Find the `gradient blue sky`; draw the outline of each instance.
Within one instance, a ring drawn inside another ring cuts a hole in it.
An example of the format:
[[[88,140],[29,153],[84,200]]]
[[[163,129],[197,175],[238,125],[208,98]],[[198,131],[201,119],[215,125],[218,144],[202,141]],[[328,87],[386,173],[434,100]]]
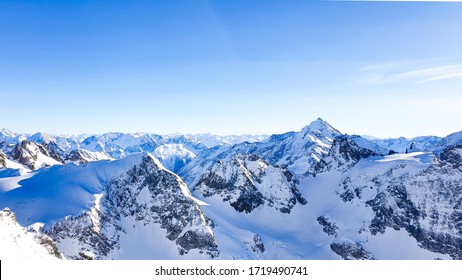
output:
[[[462,3],[392,2],[357,2],[257,0],[85,1],[0,1],[0,126],[19,132],[78,133],[100,133],[109,131],[170,133],[175,132],[191,133],[209,132],[217,134],[278,133],[300,129],[316,118],[321,117],[343,132],[351,134],[365,134],[384,137],[427,135],[445,135],[462,129]]]

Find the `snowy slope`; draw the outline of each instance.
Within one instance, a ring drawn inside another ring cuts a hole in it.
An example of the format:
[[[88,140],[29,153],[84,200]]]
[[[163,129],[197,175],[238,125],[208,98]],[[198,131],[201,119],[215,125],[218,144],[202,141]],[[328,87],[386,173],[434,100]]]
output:
[[[407,149],[408,149],[413,145],[420,151],[430,152],[437,148],[438,144],[442,139],[441,137],[433,136],[421,136],[409,139],[403,137],[392,139],[387,139],[365,138],[370,141],[385,149],[399,153],[405,153]]]
[[[56,260],[62,257],[55,244],[50,238],[33,232],[29,232],[17,223],[13,212],[12,212],[7,208],[0,211],[0,259],[5,260],[17,259],[34,260],[44,260],[51,261]]]
[[[441,152],[444,149],[449,147],[453,147],[462,144],[462,131],[460,131],[455,133],[454,133],[447,136],[442,139],[437,144],[436,150],[437,152]]]
[[[363,147],[370,145],[353,137],[344,136],[337,137],[329,154],[324,159],[327,168],[319,169],[315,177],[304,177],[297,186],[302,197],[306,198],[307,204],[296,204],[291,210],[289,216],[271,207],[263,206],[255,207],[250,213],[229,207],[230,203],[223,194],[223,189],[218,192],[214,189],[220,186],[227,188],[230,178],[239,178],[231,168],[217,168],[218,165],[230,165],[225,157],[208,169],[215,171],[207,174],[220,184],[214,188],[208,188],[208,193],[200,188],[193,192],[210,206],[204,207],[205,214],[214,221],[214,231],[221,257],[237,259],[384,259],[460,259],[462,234],[459,225],[460,221],[457,203],[460,199],[460,187],[461,171],[462,162],[460,149],[444,152],[440,161],[431,153],[416,153],[381,156]],[[453,203],[443,197],[449,197],[449,193],[458,193]],[[253,197],[253,202],[258,202],[258,198]],[[214,192],[222,195],[209,195]]]
[[[338,258],[353,259],[447,259],[452,257],[459,258],[460,248],[450,251],[437,243],[431,247],[425,246],[425,239],[417,239],[408,232],[410,223],[404,223],[399,226],[385,225],[382,231],[375,230],[378,225],[377,218],[377,210],[367,202],[372,200],[384,191],[384,185],[377,186],[374,182],[374,178],[386,176],[392,170],[398,174],[418,174],[434,164],[431,155],[418,153],[411,155],[365,158],[355,165],[352,170],[344,174],[335,170],[303,179],[299,187],[301,193],[309,202],[305,205],[299,204],[295,206],[288,217],[270,208],[261,208],[249,214],[235,213],[224,207],[215,199],[201,198],[212,206],[214,210],[209,212],[210,207],[205,208],[205,213],[213,219],[216,226],[214,230],[219,248],[227,258],[274,259],[334,259]],[[345,181],[349,189],[361,188],[361,200],[357,197],[349,201],[350,195],[345,195]],[[421,201],[417,192],[413,191],[411,200]],[[434,196],[426,198],[427,203],[433,201]],[[455,211],[445,205],[450,214]],[[439,232],[447,231],[444,227]],[[459,240],[453,244],[460,244]],[[401,210],[395,213],[399,215]],[[461,237],[460,233],[455,235]]]
[[[164,144],[159,146],[154,150],[153,155],[160,160],[165,167],[170,170],[174,172],[178,172],[181,168],[191,161],[196,155],[182,144]]]
[[[24,140],[28,137],[28,135],[16,133],[4,128],[0,129],[0,149],[2,146],[9,145],[14,145],[19,143]]]
[[[455,258],[461,259],[461,232],[457,228],[459,212],[456,201],[461,199],[460,191],[456,191],[462,179],[459,172],[454,173],[444,164],[435,164],[434,155],[426,153],[415,153],[407,155],[398,155],[383,159],[379,159],[382,170],[387,172],[379,173],[381,169],[374,165],[367,168],[366,172],[361,169],[361,175],[353,173],[345,179],[346,192],[342,194],[345,199],[359,200],[370,206],[374,212],[374,216],[369,225],[369,229],[373,234],[378,235],[393,229],[405,230],[418,242],[420,246],[435,252],[447,254]],[[455,202],[441,198],[454,195]],[[450,249],[445,247],[452,242],[457,245]],[[372,187],[374,193],[367,189]]]
[[[68,164],[64,166],[56,166],[36,172],[34,176],[17,181],[21,186],[0,194],[0,207],[9,207],[16,213],[18,222],[24,226],[30,226],[36,223],[44,224],[42,232],[53,238],[59,248],[68,259],[127,259],[185,258],[210,258],[218,255],[212,232],[197,200],[193,198],[188,188],[179,177],[164,168],[155,158],[147,154],[136,154],[120,160],[92,162],[81,165]]]
[[[0,169],[8,169],[25,170],[29,170],[26,168],[22,165],[9,159],[7,155],[0,150]]]

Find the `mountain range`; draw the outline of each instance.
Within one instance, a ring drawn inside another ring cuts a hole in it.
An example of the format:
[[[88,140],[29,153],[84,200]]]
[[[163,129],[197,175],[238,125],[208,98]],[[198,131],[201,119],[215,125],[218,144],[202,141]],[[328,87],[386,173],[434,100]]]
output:
[[[298,131],[274,135],[215,136],[210,134],[194,135],[169,135],[116,133],[63,136],[38,133],[32,135],[15,133],[5,129],[0,130],[0,210],[1,258],[124,259],[462,259],[462,131],[444,137],[426,136],[413,138],[381,139],[343,134],[321,118]]]

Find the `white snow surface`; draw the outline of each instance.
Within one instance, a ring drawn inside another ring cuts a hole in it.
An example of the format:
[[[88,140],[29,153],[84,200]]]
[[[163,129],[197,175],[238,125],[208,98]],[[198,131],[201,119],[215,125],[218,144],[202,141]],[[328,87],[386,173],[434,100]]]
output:
[[[388,154],[388,150],[382,147],[381,147],[375,143],[364,138],[359,136],[351,136],[351,140],[353,140],[359,147],[371,150],[372,151],[379,155],[386,155]]]
[[[9,211],[9,209],[0,210],[0,260],[39,260],[54,261],[59,259],[49,253],[47,249],[38,243],[33,233],[29,232],[18,224],[14,218],[14,214]]]
[[[195,158],[196,155],[191,151],[186,148],[183,144],[164,144],[159,146],[154,150],[153,155],[161,161],[164,166],[168,169],[172,171],[177,171],[177,166],[181,163],[180,168],[190,161]]]
[[[461,131],[454,133],[447,136],[442,139],[437,145],[437,151],[441,151],[446,148],[449,147],[458,145],[462,145],[462,131]]]
[[[50,228],[58,222],[74,217],[81,217],[70,224],[69,230],[77,228],[83,228],[89,222],[95,232],[100,232],[100,224],[101,198],[105,194],[104,187],[108,181],[124,175],[136,165],[138,165],[148,157],[152,160],[158,170],[162,170],[175,176],[180,191],[186,198],[195,202],[197,207],[207,204],[192,196],[187,185],[177,176],[163,167],[159,161],[149,154],[141,153],[128,156],[119,160],[91,162],[77,165],[71,163],[64,166],[55,166],[10,178],[8,180],[17,184],[16,188],[5,189],[0,195],[0,207],[9,207],[15,212],[19,225],[27,227],[35,227],[39,224],[46,228]],[[189,250],[188,254],[180,255],[178,251],[178,245],[166,238],[168,232],[158,223],[152,223],[129,216],[120,216],[119,226],[123,229],[117,247],[103,258],[112,259],[200,259],[208,258],[208,254],[202,254],[197,249]],[[68,256],[75,256],[84,255],[89,258],[95,258],[92,248],[87,248],[73,238],[65,237],[57,242],[58,248]],[[135,199],[143,205],[156,205],[156,197],[145,187]],[[199,220],[201,224],[191,224],[188,229],[198,228],[209,232],[213,237],[213,233],[198,208],[199,217],[190,218]],[[105,228],[105,234],[111,235],[111,226]],[[86,212],[87,216],[80,216]]]
[[[434,150],[439,144],[442,140],[442,137],[432,136],[421,136],[409,139],[404,137],[387,139],[381,139],[369,137],[363,137],[383,148],[389,151],[393,150],[398,153],[405,153],[410,147],[412,143],[417,149],[421,151],[430,152]]]
[[[217,146],[228,146],[238,144],[243,142],[247,142],[251,143],[256,142],[262,142],[266,140],[270,136],[266,135],[229,135],[225,136],[215,135],[209,133],[199,134],[183,134],[176,133],[163,136],[168,139],[174,139],[178,137],[185,137],[185,139],[193,143],[199,144],[200,143],[204,145],[208,148],[211,148]]]
[[[50,224],[70,215],[75,216],[89,210],[93,206],[95,199],[94,195],[101,192],[104,184],[110,179],[117,177],[132,167],[141,160],[142,154],[137,154],[128,157],[122,160],[112,161],[104,161],[92,162],[80,165],[76,165],[71,163],[63,166],[55,166],[35,172],[32,176],[28,173],[18,176],[20,178],[10,177],[10,182],[14,182],[20,186],[0,194],[0,208],[8,207],[16,214],[18,222],[24,226],[28,226],[34,223],[39,222],[46,224]]]
[[[417,241],[402,229],[398,231],[388,228],[384,234],[371,235],[367,228],[373,216],[372,209],[364,203],[367,199],[371,199],[381,190],[376,188],[370,189],[369,194],[366,190],[362,199],[346,203],[339,198],[339,194],[344,191],[341,183],[347,176],[356,185],[370,184],[373,178],[384,174],[391,169],[406,165],[402,173],[416,174],[433,164],[433,156],[428,153],[416,153],[412,154],[368,158],[361,161],[349,172],[345,174],[335,170],[303,179],[298,187],[303,197],[309,201],[306,205],[296,204],[289,214],[285,214],[270,207],[261,206],[250,213],[238,213],[218,196],[202,197],[200,192],[193,192],[197,197],[210,205],[203,208],[204,213],[214,221],[214,233],[221,252],[220,258],[229,259],[341,259],[330,248],[330,243],[348,241],[354,244],[358,243],[377,258],[382,259],[449,259],[449,256],[430,252],[418,246]],[[320,216],[325,216],[338,227],[338,232],[335,236],[326,234],[316,219]],[[265,247],[265,252],[256,252],[252,249],[253,239],[255,235],[259,236]]]

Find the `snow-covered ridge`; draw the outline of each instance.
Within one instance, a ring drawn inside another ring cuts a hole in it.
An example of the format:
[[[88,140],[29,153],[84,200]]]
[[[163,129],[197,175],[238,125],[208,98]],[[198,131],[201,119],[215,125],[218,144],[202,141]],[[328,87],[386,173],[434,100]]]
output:
[[[200,258],[214,257],[218,254],[212,232],[200,207],[201,202],[192,196],[188,188],[178,176],[164,168],[158,160],[148,154],[135,154],[119,160],[92,162],[82,165],[68,164],[64,166],[56,166],[38,171],[33,177],[19,181],[20,187],[0,194],[0,207],[10,207],[16,214],[18,222],[24,226],[32,226],[37,223],[42,224],[41,232],[53,238],[57,246],[68,259],[156,258],[180,256]],[[163,248],[168,251],[159,251],[154,248]]]
[[[403,137],[391,139],[380,139],[372,137],[362,137],[368,140],[387,150],[399,153],[404,153],[412,149],[427,152],[440,152],[446,148],[457,145],[462,144],[462,131],[451,134],[445,137],[429,136],[420,136],[409,139]]]
[[[215,146],[224,147],[238,146],[241,153],[252,153],[257,154],[272,164],[289,167],[296,175],[311,172],[311,168],[326,154],[334,138],[342,133],[323,120],[318,118],[300,131],[270,136],[264,135],[246,135],[220,136],[209,134],[179,134],[161,135],[146,133],[107,133],[99,135],[53,135],[40,132],[32,135],[16,133],[6,129],[0,129],[0,148],[10,161],[16,162],[30,169],[37,169],[43,167],[66,162],[80,163],[105,159],[118,159],[134,153],[145,152],[154,153],[166,167],[173,171],[178,172],[201,152]],[[357,141],[368,141],[369,145],[376,144],[371,149],[378,153],[404,153],[408,151],[415,151],[440,152],[447,147],[462,143],[462,132],[457,132],[444,138],[429,136],[416,137],[412,139],[401,138],[393,139],[382,139],[357,137]],[[24,147],[26,143],[39,146],[32,149],[26,156],[32,159],[22,159],[26,164],[18,162],[20,156],[13,154],[19,145]]]
[[[10,209],[6,208],[0,211],[0,259],[4,260],[13,259],[36,260],[44,260],[51,261],[63,258],[62,254],[58,250],[53,240],[46,236],[33,232],[28,232],[27,229],[17,223],[14,213]]]
[[[188,183],[193,183],[193,178],[197,178],[199,174],[203,174],[210,165],[210,163],[239,154],[245,155],[250,154],[257,155],[270,164],[286,168],[294,174],[302,176],[311,172],[315,165],[328,153],[333,141],[335,137],[342,134],[322,119],[317,119],[299,132],[290,132],[283,134],[273,135],[263,142],[259,142],[251,143],[245,142],[228,147],[218,147],[204,151],[182,169],[179,173]]]
[[[317,119],[299,131],[275,135],[255,142],[207,136],[109,133],[102,135],[63,138],[47,134],[22,135],[6,130],[0,131],[0,209],[7,207],[16,213],[18,226],[35,236],[48,237],[63,256],[72,259],[337,259],[462,259],[461,197],[462,169],[462,135],[459,131],[444,138],[428,137],[389,139],[382,140],[343,134],[322,119]]]
[[[161,135],[146,133],[107,133],[99,135],[53,135],[38,132],[32,135],[15,133],[3,128],[0,132],[0,149],[11,161],[15,161],[30,169],[36,169],[66,162],[72,162],[80,164],[86,162],[107,159],[119,159],[135,153],[146,152],[155,154],[167,168],[176,172],[194,158],[196,154],[213,146],[228,146],[246,141],[253,142],[266,140],[267,136],[263,135],[244,135],[220,136],[209,134],[183,134]],[[36,145],[35,150],[27,153],[26,159],[22,159],[25,163],[20,162],[19,157],[15,151],[26,145]],[[49,159],[50,155],[53,160]]]
[[[177,139],[182,137],[186,140],[191,142],[205,145],[208,149],[217,146],[228,146],[245,142],[253,143],[256,142],[262,142],[268,139],[269,135],[251,135],[247,134],[243,135],[229,135],[225,136],[215,135],[209,133],[201,134],[184,134],[177,133],[173,134],[165,135],[163,137],[167,139]]]

